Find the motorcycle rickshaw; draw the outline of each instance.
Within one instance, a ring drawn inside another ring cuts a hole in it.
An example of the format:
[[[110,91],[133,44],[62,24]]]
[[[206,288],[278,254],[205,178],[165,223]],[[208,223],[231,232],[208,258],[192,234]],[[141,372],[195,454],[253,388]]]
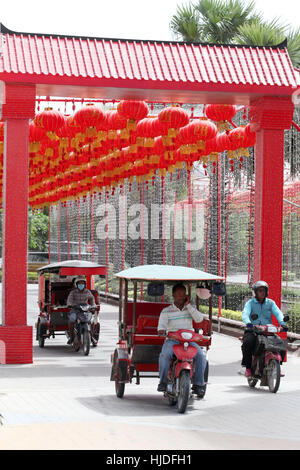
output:
[[[201,323],[192,322],[196,333],[202,332],[198,343],[206,354],[211,344],[212,324],[212,294],[218,290],[213,287],[218,284],[224,287],[223,278],[196,269],[179,266],[157,265],[145,265],[135,267],[119,272],[115,276],[119,278],[119,339],[116,348],[111,356],[112,367],[110,380],[115,382],[116,397],[123,398],[126,383],[131,383],[136,378],[136,384],[140,384],[140,378],[152,377],[159,378],[159,356],[165,337],[158,336],[157,328],[161,310],[171,304],[164,301],[164,287],[182,283],[187,287],[189,298],[192,293],[192,286],[197,287],[209,293],[209,309],[208,318],[204,318]],[[138,301],[138,284],[142,290],[147,283],[147,293],[149,297],[154,296],[158,301]],[[175,405],[178,400],[175,396],[168,392],[164,394],[169,400],[169,405]],[[128,297],[129,283],[133,283],[133,299]],[[205,383],[208,378],[208,360],[205,372]],[[199,308],[199,298],[196,294],[196,307]]]
[[[93,276],[97,275],[101,277],[105,277],[106,271],[106,267],[92,262],[81,260],[69,260],[66,261],[49,264],[38,269],[39,287],[38,301],[39,309],[39,314],[36,325],[36,339],[39,343],[39,347],[43,348],[45,343],[45,339],[59,335],[68,335],[69,326],[68,325],[68,319],[71,308],[67,306],[67,299],[70,292],[75,286],[74,282],[77,276],[82,275],[86,277],[87,287],[93,294],[97,305],[94,311],[98,318],[100,308],[97,290],[93,289],[94,284],[94,280]],[[94,335],[99,336],[100,327],[99,322]]]

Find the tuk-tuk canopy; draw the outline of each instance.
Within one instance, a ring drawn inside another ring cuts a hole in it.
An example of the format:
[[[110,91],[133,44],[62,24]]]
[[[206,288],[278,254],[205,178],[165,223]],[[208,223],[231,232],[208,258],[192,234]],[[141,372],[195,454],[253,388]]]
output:
[[[84,275],[90,276],[91,275],[96,275],[105,276],[106,272],[106,267],[93,262],[82,260],[67,260],[67,261],[52,263],[42,267],[37,270],[39,274],[50,273],[55,273],[61,276]]]
[[[166,282],[174,283],[175,282],[194,282],[223,280],[224,278],[193,268],[183,266],[163,265],[151,264],[153,265],[142,265],[127,269],[115,274],[116,277],[124,279],[137,281]]]

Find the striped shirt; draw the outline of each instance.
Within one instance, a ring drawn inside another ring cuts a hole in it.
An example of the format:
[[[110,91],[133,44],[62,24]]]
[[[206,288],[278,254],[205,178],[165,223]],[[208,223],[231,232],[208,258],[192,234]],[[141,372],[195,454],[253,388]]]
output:
[[[197,309],[190,304],[186,306],[185,305],[181,311],[173,302],[173,304],[163,309],[160,315],[158,326],[158,331],[164,330],[168,332],[171,331],[176,331],[182,329],[193,330],[193,320],[198,323],[202,322],[203,316]]]
[[[95,300],[93,295],[90,290],[86,289],[82,290],[81,292],[78,288],[74,288],[70,293],[67,299],[67,305],[69,306],[84,305],[88,304],[88,300],[92,306],[95,306]]]

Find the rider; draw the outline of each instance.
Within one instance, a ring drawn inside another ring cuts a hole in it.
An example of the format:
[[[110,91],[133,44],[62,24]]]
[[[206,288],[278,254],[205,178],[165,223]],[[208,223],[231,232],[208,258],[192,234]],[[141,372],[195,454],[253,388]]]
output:
[[[268,293],[269,287],[267,283],[261,280],[255,283],[252,288],[254,292],[255,296],[246,303],[242,313],[242,320],[248,326],[243,336],[242,349],[243,356],[241,365],[246,367],[246,371],[245,373],[246,377],[251,377],[252,373],[251,369],[252,357],[255,349],[256,341],[256,336],[253,330],[253,325],[266,325],[272,323],[272,314],[275,316],[281,326],[286,327],[283,314],[274,301],[268,298]],[[255,314],[259,316],[255,321],[250,319],[251,314]]]
[[[167,332],[182,329],[193,330],[193,320],[196,322],[202,322],[204,316],[190,304],[190,299],[186,295],[186,289],[184,285],[180,283],[173,286],[172,292],[174,301],[173,304],[163,309],[160,315],[158,327],[158,336],[165,336]],[[178,341],[167,338],[163,345],[159,358],[159,370],[160,380],[157,391],[166,391],[167,385],[168,373],[171,360],[173,356],[173,345],[178,343]],[[204,373],[206,365],[206,358],[200,346],[192,341],[191,345],[196,347],[198,351],[194,359],[194,365],[195,369],[194,376],[193,391],[200,396],[204,393]]]
[[[70,339],[68,340],[68,344],[72,344],[74,340],[74,325],[76,321],[77,317],[77,311],[73,308],[79,305],[86,305],[90,302],[91,306],[96,306],[94,297],[90,290],[86,289],[86,280],[85,276],[78,276],[75,281],[75,288],[71,290],[67,299],[67,305],[73,307],[70,313],[69,318],[69,333]]]

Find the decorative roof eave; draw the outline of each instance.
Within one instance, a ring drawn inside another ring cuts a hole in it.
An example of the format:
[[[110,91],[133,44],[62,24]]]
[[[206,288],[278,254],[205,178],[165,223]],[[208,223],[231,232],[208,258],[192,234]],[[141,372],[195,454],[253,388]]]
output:
[[[177,42],[90,38],[73,36],[21,33],[11,31],[0,24],[1,43],[0,58],[0,79],[4,81],[13,81],[37,84],[37,95],[40,90],[48,94],[64,96],[71,96],[71,92],[62,92],[62,87],[79,87],[74,96],[82,95],[82,87],[96,88],[95,93],[112,93],[124,97],[136,96],[145,99],[152,99],[150,90],[161,91],[162,99],[166,94],[166,89],[177,102],[182,95],[182,102],[186,101],[186,97],[189,93],[199,97],[203,94],[218,93],[216,100],[222,102],[222,94],[259,95],[265,94],[290,95],[300,86],[300,72],[293,67],[286,48],[286,41],[277,46],[263,47],[248,47],[232,45],[219,45]]]

